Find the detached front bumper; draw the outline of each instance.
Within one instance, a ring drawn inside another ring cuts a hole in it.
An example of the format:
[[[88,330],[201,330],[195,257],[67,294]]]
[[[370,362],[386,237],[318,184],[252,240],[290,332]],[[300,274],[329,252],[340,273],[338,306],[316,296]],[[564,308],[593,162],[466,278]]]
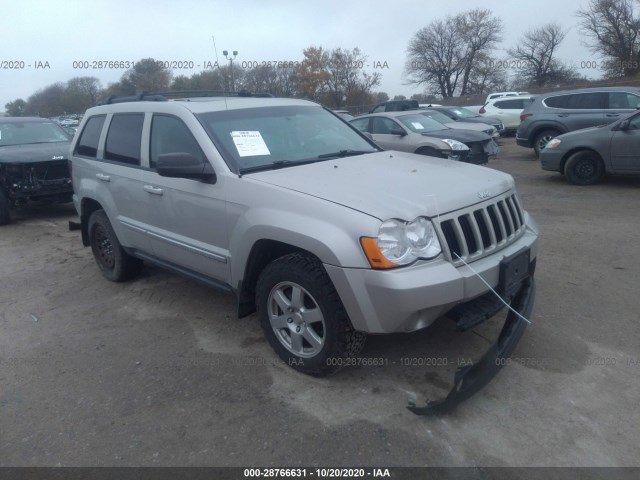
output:
[[[526,328],[527,323],[520,315],[526,319],[530,316],[535,299],[535,279],[531,276],[523,281],[519,289],[511,302],[511,306],[518,314],[510,310],[497,340],[482,357],[478,362],[473,365],[463,367],[457,370],[454,379],[454,386],[445,399],[436,401],[429,401],[425,406],[421,407],[411,404],[406,407],[416,415],[433,415],[447,413],[454,409],[457,405],[477,392],[490,382],[497,374],[515,349]]]

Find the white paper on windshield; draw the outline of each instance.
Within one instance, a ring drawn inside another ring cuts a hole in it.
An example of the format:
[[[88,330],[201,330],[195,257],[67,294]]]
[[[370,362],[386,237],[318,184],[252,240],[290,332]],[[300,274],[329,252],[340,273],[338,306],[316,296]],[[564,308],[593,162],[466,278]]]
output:
[[[270,152],[259,131],[232,131],[231,135],[237,150],[240,157],[263,155],[270,155]]]
[[[424,129],[424,126],[419,122],[411,122],[412,126],[416,129],[421,130],[419,129]]]

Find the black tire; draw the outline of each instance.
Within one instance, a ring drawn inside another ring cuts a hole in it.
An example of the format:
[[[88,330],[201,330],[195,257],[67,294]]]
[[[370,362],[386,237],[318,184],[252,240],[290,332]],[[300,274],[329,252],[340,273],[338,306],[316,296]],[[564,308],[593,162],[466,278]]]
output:
[[[430,156],[440,158],[446,158],[442,153],[431,147],[422,147],[417,149],[414,153],[422,155]]]
[[[346,365],[348,361],[363,349],[366,334],[354,330],[341,301],[332,283],[320,262],[315,257],[299,253],[294,253],[276,259],[266,266],[259,276],[256,291],[257,312],[264,332],[271,346],[282,360],[294,369],[310,375],[320,377],[334,373]],[[314,339],[315,344],[310,342],[308,338]],[[299,294],[296,298],[294,291]]]
[[[556,136],[561,135],[559,131],[551,129],[547,129],[539,133],[535,138],[533,147],[535,152],[536,156],[539,157],[540,152],[549,141]]]
[[[604,165],[599,155],[592,151],[581,151],[573,154],[569,157],[565,164],[564,171],[565,178],[571,183],[577,185],[592,185],[601,181],[604,176]]]
[[[142,260],[138,259],[127,254],[120,244],[104,210],[96,210],[91,215],[88,222],[88,230],[90,243],[95,260],[103,275],[109,280],[115,282],[120,282],[137,276],[140,272],[143,264]]]
[[[8,225],[11,221],[9,202],[7,198],[4,193],[0,189],[0,225]]]

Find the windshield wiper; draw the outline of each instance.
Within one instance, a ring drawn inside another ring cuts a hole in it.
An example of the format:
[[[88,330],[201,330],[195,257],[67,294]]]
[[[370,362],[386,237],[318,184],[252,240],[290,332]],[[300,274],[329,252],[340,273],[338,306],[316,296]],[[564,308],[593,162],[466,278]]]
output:
[[[311,159],[309,160],[294,161],[290,160],[281,160],[266,164],[258,165],[247,167],[240,168],[238,171],[240,175],[247,173],[262,171],[271,170],[293,166],[302,165],[316,162],[316,159]]]
[[[375,153],[376,150],[367,151],[359,150],[339,150],[341,151],[326,154],[322,154],[317,157],[319,159],[331,158],[336,157],[343,157],[352,156],[370,153]]]

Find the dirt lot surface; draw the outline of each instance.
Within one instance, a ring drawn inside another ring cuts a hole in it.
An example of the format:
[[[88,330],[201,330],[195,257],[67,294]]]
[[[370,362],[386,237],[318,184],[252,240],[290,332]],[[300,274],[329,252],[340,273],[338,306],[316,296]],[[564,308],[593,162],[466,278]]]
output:
[[[515,175],[526,208],[539,223],[541,234],[537,273],[537,300],[531,322],[511,361],[491,383],[448,416],[418,418],[404,407],[410,398],[422,402],[447,395],[455,367],[480,356],[495,335],[497,319],[474,332],[457,334],[447,317],[419,333],[369,337],[362,358],[379,360],[384,365],[349,368],[328,379],[309,378],[280,363],[264,339],[255,315],[238,321],[233,298],[156,268],[146,267],[141,278],[124,284],[109,283],[99,273],[89,249],[82,247],[78,232],[67,230],[76,213],[71,205],[22,210],[11,224],[0,229],[0,465],[23,466],[249,466],[356,466],[632,466],[640,464],[640,324],[640,250],[640,179],[614,178],[594,187],[571,187],[560,175],[542,171],[530,150],[519,148],[512,138],[502,140],[501,156],[489,166]]]

